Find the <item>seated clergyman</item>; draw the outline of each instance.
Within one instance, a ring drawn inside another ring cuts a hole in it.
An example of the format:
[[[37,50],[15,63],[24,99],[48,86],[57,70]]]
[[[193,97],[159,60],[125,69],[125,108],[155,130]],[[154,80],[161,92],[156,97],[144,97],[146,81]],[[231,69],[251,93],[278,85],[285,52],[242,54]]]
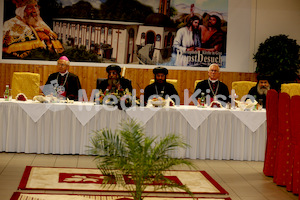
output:
[[[175,104],[179,104],[175,97],[177,96],[179,100],[178,94],[173,84],[166,82],[166,77],[168,73],[168,71],[166,68],[162,67],[157,67],[153,69],[154,79],[155,79],[154,83],[150,84],[151,85],[146,86],[144,93],[144,99],[145,105],[149,99],[161,97],[165,99],[166,99],[168,95],[175,103]]]
[[[69,71],[70,62],[68,58],[65,56],[61,56],[57,62],[57,66],[58,72],[49,75],[48,79],[44,88],[43,91],[44,94],[47,95],[51,94],[58,97],[59,98],[67,98],[71,100],[78,100],[78,92],[80,88],[81,90],[81,85],[78,76],[70,72]]]
[[[103,93],[108,93],[106,92],[113,93],[118,93],[118,91],[123,91],[127,90],[131,93],[132,92],[132,88],[131,81],[127,79],[126,79],[120,75],[121,71],[121,70],[120,66],[116,65],[109,65],[106,69],[106,70],[108,74],[108,78],[102,81],[98,87],[97,89],[98,89]]]
[[[198,94],[196,98],[200,98],[201,97],[201,93],[204,93],[205,96],[209,95],[210,97],[210,102],[205,102],[208,104],[212,101],[218,100],[224,106],[226,105],[223,103],[229,102],[229,91],[227,85],[222,82],[219,80],[220,74],[220,69],[219,65],[215,64],[211,64],[209,67],[208,72],[208,76],[209,78],[198,83],[195,89],[194,93],[198,92]]]
[[[267,107],[266,106],[266,96],[269,89],[270,91],[271,86],[270,85],[270,77],[268,76],[262,75],[258,75],[257,78],[258,81],[256,86],[252,87],[249,92],[248,95],[254,96],[253,97],[258,103],[262,104],[263,108]]]
[[[30,54],[33,49],[46,49],[52,52],[62,53],[64,49],[56,34],[51,29],[44,21],[41,17],[40,12],[40,8],[38,4],[38,0],[12,0],[16,7],[15,12],[16,16],[4,22],[2,32],[3,30],[3,47],[2,49],[4,56],[10,57],[13,56],[21,58],[25,58]]]

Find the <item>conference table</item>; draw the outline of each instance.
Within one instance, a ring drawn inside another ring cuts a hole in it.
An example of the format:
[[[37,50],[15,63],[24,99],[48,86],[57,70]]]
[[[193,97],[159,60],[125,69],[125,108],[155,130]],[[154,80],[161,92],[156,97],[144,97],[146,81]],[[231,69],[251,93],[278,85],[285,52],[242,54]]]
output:
[[[47,154],[76,154],[85,155],[89,154],[90,141],[95,131],[108,128],[115,131],[123,120],[128,120],[133,119],[142,124],[144,128],[146,136],[157,137],[157,139],[165,136],[169,133],[173,133],[181,137],[190,147],[186,149],[179,149],[172,152],[173,156],[182,158],[199,159],[234,160],[263,161],[265,156],[266,136],[266,112],[264,109],[259,111],[242,111],[238,109],[212,108],[202,108],[195,106],[149,107],[132,107],[126,110],[120,110],[115,107],[103,105],[96,105],[92,102],[54,103],[41,103],[34,101],[4,101],[4,99],[0,99],[0,145],[0,151],[7,152],[17,152]]]

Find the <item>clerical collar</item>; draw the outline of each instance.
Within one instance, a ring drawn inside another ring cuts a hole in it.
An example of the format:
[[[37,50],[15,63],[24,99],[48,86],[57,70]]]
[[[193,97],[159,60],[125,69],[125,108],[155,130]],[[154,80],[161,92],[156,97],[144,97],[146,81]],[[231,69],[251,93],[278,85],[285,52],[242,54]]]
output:
[[[68,71],[67,69],[65,73],[63,73],[59,72],[59,73],[61,76],[65,76],[68,72]]]
[[[218,80],[219,79],[215,80],[211,80],[209,77],[209,80],[213,83],[217,82]]]

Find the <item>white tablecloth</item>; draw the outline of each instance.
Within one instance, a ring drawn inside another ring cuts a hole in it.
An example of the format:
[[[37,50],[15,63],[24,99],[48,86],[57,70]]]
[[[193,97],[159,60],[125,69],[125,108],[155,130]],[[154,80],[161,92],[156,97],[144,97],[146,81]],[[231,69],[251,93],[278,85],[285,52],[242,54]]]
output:
[[[164,136],[168,133],[175,133],[181,136],[190,146],[190,148],[178,152],[174,152],[174,156],[195,159],[220,159],[247,160],[264,161],[266,137],[266,111],[261,111],[251,112],[235,110],[217,109],[206,109],[193,106],[183,106],[167,108],[155,108],[135,107],[126,111],[111,108],[108,110],[103,105],[94,105],[90,103],[64,104],[43,104],[29,101],[25,102],[18,102],[14,101],[6,102],[0,99],[0,141],[0,151],[11,152],[39,153],[50,154],[88,154],[88,148],[91,136],[93,131],[108,128],[115,130],[121,121],[130,118],[134,118],[145,125],[145,131],[147,136],[155,136],[159,137]]]

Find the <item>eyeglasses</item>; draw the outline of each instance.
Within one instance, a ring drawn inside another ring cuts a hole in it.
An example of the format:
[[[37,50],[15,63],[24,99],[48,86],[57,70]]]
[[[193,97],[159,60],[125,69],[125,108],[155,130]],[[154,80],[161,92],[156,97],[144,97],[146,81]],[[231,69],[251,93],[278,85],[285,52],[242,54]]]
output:
[[[208,70],[211,72],[220,72],[217,70]]]
[[[112,71],[114,72],[108,72],[108,74],[116,75],[118,73],[116,72]]]
[[[66,64],[62,63],[57,63],[58,66],[62,66],[63,67],[68,66]]]

